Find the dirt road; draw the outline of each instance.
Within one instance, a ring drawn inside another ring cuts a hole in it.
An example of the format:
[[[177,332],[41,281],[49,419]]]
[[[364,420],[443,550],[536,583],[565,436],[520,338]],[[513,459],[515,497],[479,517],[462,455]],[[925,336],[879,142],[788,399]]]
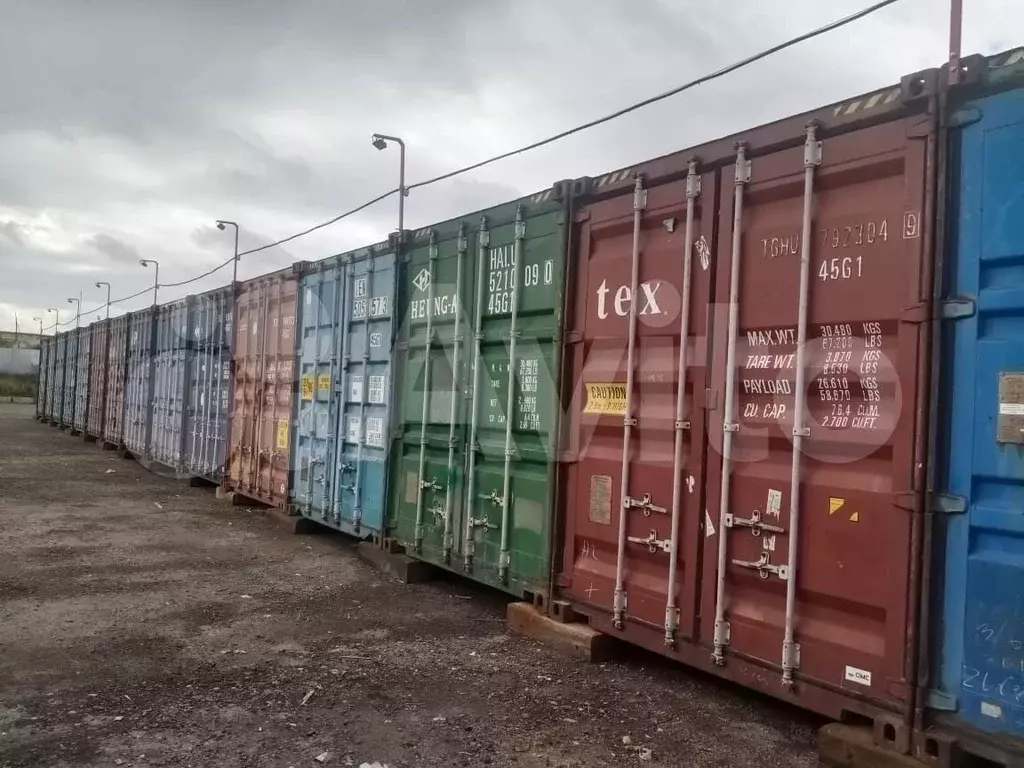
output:
[[[814,766],[814,722],[797,712],[643,654],[613,664],[591,665],[569,660],[505,631],[503,598],[456,583],[402,586],[359,562],[350,543],[338,536],[290,536],[259,513],[215,502],[211,491],[182,486],[31,419],[32,406],[0,406],[0,766],[104,766],[224,768],[347,766],[378,761],[396,768],[455,766],[786,766]]]

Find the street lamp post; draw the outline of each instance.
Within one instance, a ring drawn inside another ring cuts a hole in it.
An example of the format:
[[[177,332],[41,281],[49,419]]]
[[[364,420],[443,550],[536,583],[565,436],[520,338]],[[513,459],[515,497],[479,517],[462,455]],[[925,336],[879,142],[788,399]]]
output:
[[[48,308],[46,312],[55,314],[55,319],[53,329],[54,327],[54,336],[57,332],[57,329],[59,325],[59,310],[55,308]]]
[[[153,290],[153,305],[157,306],[157,301],[159,282],[159,263],[157,260],[147,259],[141,259],[140,263],[143,267],[147,267],[152,264],[155,268],[155,274]]]
[[[33,319],[34,321],[38,321],[40,326],[40,338],[42,338],[43,334],[43,318],[41,317],[34,317]]]
[[[239,228],[238,224],[232,221],[222,220],[217,220],[216,224],[219,230],[224,231],[227,225],[234,227],[234,249],[233,270],[232,287],[237,283],[237,274],[239,259]]]
[[[94,284],[96,288],[106,287],[106,319],[110,320],[109,319],[110,307],[111,287],[109,282],[99,281]]]
[[[399,243],[402,240],[404,228],[404,200],[407,195],[405,184],[406,149],[404,141],[398,137],[381,134],[373,134],[372,139],[372,145],[379,150],[383,150],[388,146],[388,142],[394,142],[399,146],[400,152],[400,163],[398,227],[399,235]]]
[[[68,298],[67,301],[69,304],[74,303],[76,304],[76,328],[77,330],[80,326],[81,297],[77,298]]]

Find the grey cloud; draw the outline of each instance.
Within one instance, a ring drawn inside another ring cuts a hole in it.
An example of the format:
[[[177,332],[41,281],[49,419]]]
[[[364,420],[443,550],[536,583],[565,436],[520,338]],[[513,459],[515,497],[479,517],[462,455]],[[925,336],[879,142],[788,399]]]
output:
[[[4,221],[0,223],[0,240],[4,240],[8,245],[21,246],[25,245],[25,239],[22,226],[14,221]]]
[[[98,253],[108,258],[115,263],[126,264],[136,264],[140,258],[138,250],[134,247],[108,234],[100,233],[88,239],[86,243]]]

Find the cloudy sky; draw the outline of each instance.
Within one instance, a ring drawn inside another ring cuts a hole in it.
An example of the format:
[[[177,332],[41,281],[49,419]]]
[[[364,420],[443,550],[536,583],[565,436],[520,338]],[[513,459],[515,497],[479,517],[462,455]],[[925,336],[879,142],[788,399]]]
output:
[[[218,217],[240,222],[242,249],[269,243],[353,207],[397,185],[397,151],[376,152],[368,140],[375,130],[406,138],[410,183],[535,140],[679,84],[870,4],[870,0],[457,0],[39,0],[0,0],[0,329],[13,329],[15,311],[24,327],[51,307],[74,311],[65,298],[84,292],[83,309],[103,303],[96,280],[112,282],[115,299],[152,285],[152,273],[137,264],[140,257],[158,258],[164,284],[186,279],[231,257],[231,236],[212,227]],[[413,193],[408,200],[408,226],[417,227],[545,188],[554,180],[609,170],[894,82],[901,74],[941,63],[946,57],[948,0],[903,0],[867,19],[708,85],[560,143]],[[242,278],[380,240],[395,226],[395,198],[314,235],[245,259],[240,268]],[[1017,0],[969,0],[965,22],[965,51],[989,53],[1024,44],[1024,5]],[[163,289],[161,301],[215,287],[230,279],[226,270],[186,288]],[[115,314],[148,304],[149,295],[115,306]]]

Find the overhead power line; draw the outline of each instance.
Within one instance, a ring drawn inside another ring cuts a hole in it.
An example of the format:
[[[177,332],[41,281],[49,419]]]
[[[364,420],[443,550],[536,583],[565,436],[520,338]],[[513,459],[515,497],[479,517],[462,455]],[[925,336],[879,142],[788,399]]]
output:
[[[459,168],[449,172],[406,186],[406,192],[441,182],[538,148],[601,125],[737,71],[787,49],[860,20],[900,1],[896,0],[881,0],[874,4],[854,13],[787,40],[708,74],[603,116],[526,145]],[[239,257],[267,250],[295,240],[332,225],[398,193],[399,189],[395,188],[337,216],[289,236],[239,253]],[[232,257],[225,262],[202,274],[184,281],[159,285],[164,288],[184,286],[204,278],[222,269],[233,261]],[[148,287],[131,296],[110,300],[110,305],[130,300],[147,292],[153,288]],[[84,315],[105,309],[109,304],[105,303]],[[59,326],[55,323],[44,330],[50,330]],[[58,324],[66,327],[72,320]]]

